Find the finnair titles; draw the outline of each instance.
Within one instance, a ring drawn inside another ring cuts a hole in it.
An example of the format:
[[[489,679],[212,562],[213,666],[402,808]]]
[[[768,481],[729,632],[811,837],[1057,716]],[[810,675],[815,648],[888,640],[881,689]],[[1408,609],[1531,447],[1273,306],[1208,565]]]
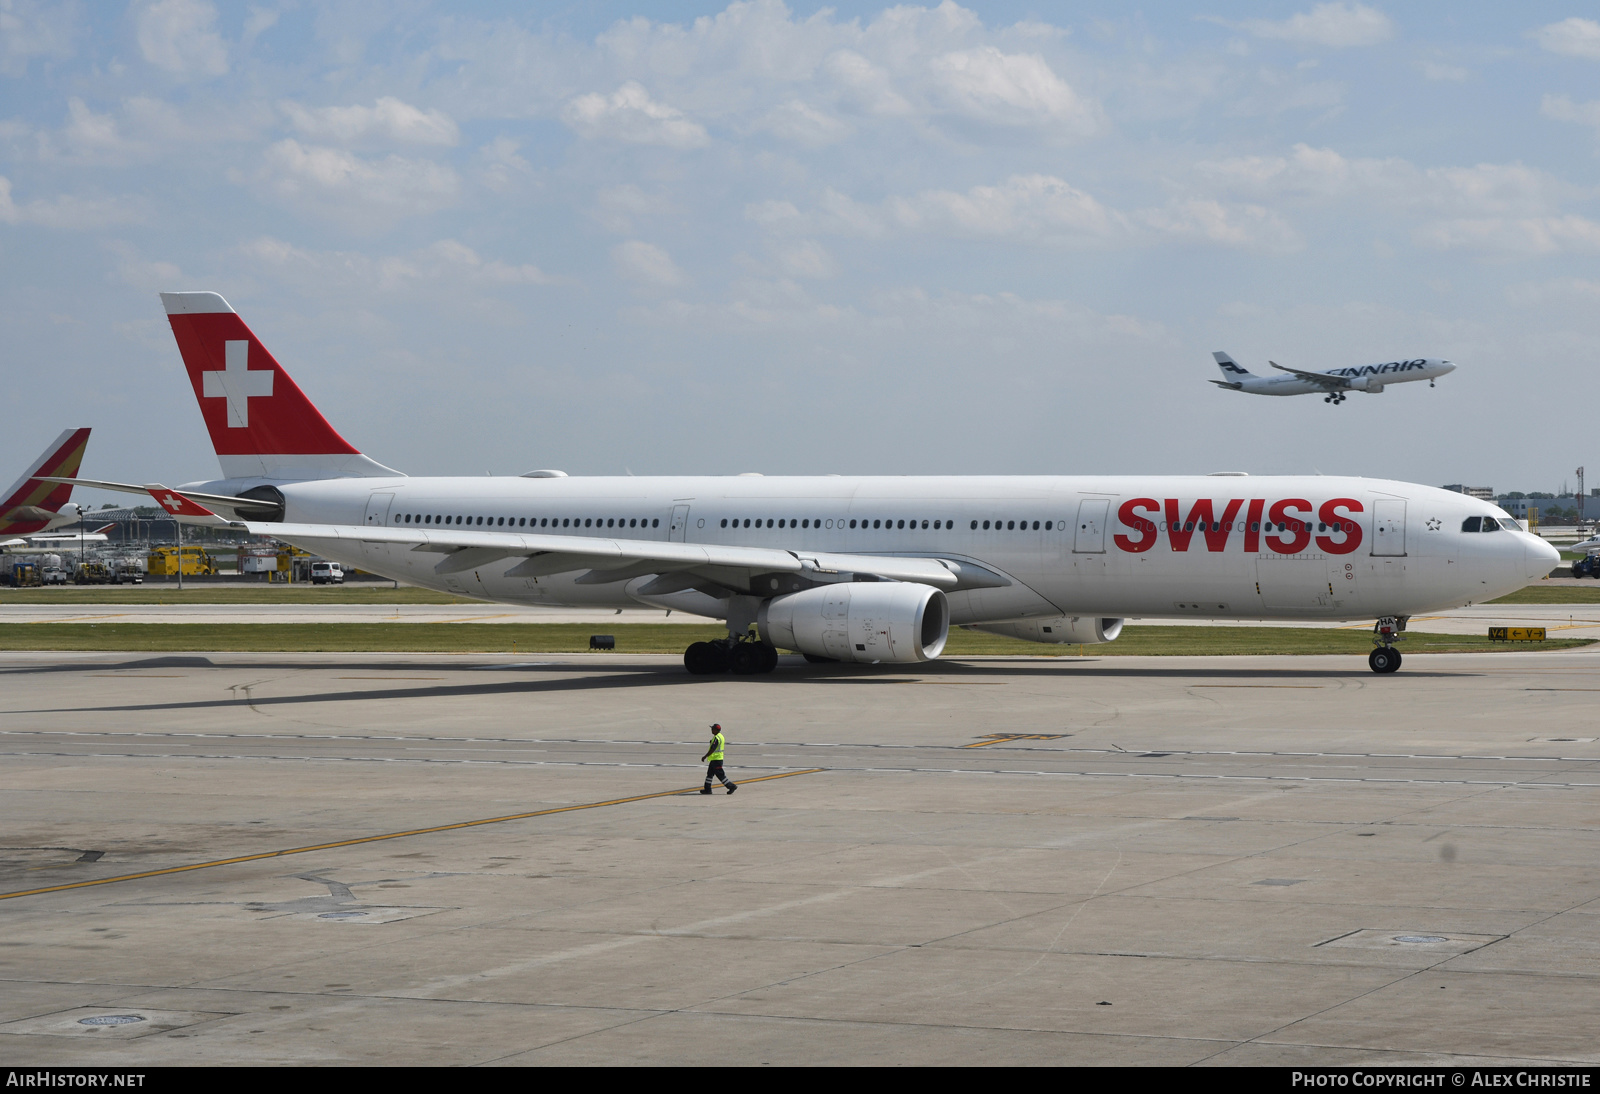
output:
[[[1225,379],[1209,381],[1226,389],[1261,395],[1284,396],[1318,393],[1324,394],[1324,402],[1337,405],[1345,401],[1350,391],[1381,393],[1388,385],[1423,380],[1434,386],[1435,379],[1455,370],[1456,365],[1450,361],[1437,359],[1415,359],[1335,369],[1318,372],[1296,369],[1268,361],[1269,365],[1285,373],[1281,376],[1258,376],[1244,369],[1226,353],[1218,351],[1213,356]]]
[[[411,477],[375,461],[337,433],[224,299],[212,292],[162,294],[172,330],[222,470],[222,478],[179,487],[67,479],[152,496],[180,521],[269,535],[335,561],[420,586],[507,604],[617,608],[649,606],[723,620],[728,637],[689,646],[684,664],[692,674],[772,672],[784,650],[814,662],[917,662],[940,656],[952,624],[1047,644],[1113,642],[1129,615],[1228,619],[1375,620],[1371,669],[1394,672],[1407,617],[1499,596],[1549,572],[1558,555],[1494,505],[1459,493],[1395,481],[1332,476],[1040,476],[574,477],[549,469],[512,477]]]

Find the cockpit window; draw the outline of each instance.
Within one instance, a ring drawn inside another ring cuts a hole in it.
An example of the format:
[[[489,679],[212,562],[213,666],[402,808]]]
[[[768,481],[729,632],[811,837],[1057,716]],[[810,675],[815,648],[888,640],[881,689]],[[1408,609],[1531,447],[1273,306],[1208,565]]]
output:
[[[1484,517],[1482,520],[1482,532],[1492,532],[1500,530],[1499,521],[1493,517]]]
[[[1462,525],[1462,532],[1467,533],[1475,533],[1480,531],[1482,518],[1478,516],[1465,518]]]
[[[1510,518],[1500,518],[1499,523],[1505,530],[1516,531],[1521,531],[1520,527],[1514,519]]]

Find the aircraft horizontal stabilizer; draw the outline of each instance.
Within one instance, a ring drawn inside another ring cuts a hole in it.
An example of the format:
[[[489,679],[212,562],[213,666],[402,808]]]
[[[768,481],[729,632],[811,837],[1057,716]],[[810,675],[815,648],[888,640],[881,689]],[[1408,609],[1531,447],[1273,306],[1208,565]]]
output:
[[[1242,390],[1243,384],[1239,382],[1228,382],[1216,380],[1210,380],[1208,381],[1220,387],[1232,390]]]

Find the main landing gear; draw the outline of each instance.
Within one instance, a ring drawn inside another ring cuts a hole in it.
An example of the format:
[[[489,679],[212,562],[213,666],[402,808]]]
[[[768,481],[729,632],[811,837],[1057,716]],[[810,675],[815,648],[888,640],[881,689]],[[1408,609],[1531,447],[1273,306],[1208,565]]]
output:
[[[1377,620],[1374,629],[1374,641],[1376,646],[1369,655],[1369,667],[1376,673],[1382,674],[1393,673],[1401,667],[1402,659],[1400,651],[1394,648],[1394,643],[1403,639],[1404,635],[1400,633],[1405,629],[1405,617],[1383,617]]]
[[[736,639],[731,637],[707,642],[697,642],[688,647],[684,656],[686,670],[695,675],[709,675],[730,672],[737,675],[758,675],[772,672],[779,662],[776,648],[754,639]]]
[[[1332,393],[1325,395],[1324,402],[1336,405],[1343,403],[1347,398],[1347,394],[1340,392]]]

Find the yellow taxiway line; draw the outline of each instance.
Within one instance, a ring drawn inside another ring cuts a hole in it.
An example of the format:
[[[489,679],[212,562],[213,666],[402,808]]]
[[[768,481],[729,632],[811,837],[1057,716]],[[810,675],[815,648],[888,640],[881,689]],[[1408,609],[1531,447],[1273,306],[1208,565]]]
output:
[[[311,852],[395,839],[450,831],[562,813],[600,808],[698,792],[699,787],[689,787],[600,801],[362,837],[273,851],[264,852],[161,869],[0,894],[1,900],[123,882]],[[739,785],[822,772],[820,768],[793,771],[742,779]]]

